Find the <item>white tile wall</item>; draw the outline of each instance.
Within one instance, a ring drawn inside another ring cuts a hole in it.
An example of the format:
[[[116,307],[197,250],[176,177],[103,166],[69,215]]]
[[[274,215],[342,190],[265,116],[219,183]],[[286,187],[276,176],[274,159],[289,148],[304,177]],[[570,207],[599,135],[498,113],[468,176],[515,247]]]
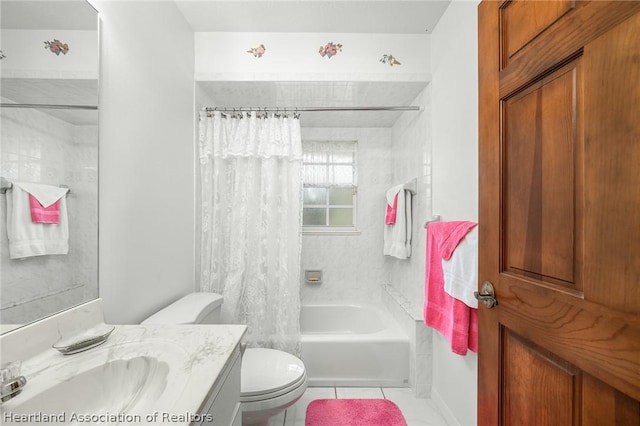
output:
[[[0,175],[9,179],[67,185],[72,189],[67,199],[69,220],[69,255],[41,256],[19,260],[9,260],[5,218],[6,208],[6,197],[0,197],[0,207],[3,219],[0,228],[1,298],[0,315],[2,324],[23,324],[85,301],[97,297],[97,181],[98,139],[97,126],[76,126],[34,109],[3,109],[0,120],[2,130]]]
[[[416,309],[414,303],[410,300],[406,298],[397,290],[389,285],[385,285],[383,289],[383,303],[402,327],[409,338],[410,346],[409,373],[409,385],[412,390],[415,397],[422,398],[431,398],[432,372],[432,364],[433,360],[432,345],[432,330],[424,325],[421,312]]]
[[[412,104],[425,106],[425,110],[418,114],[405,113],[395,124],[392,129],[391,156],[391,180],[395,184],[416,178],[418,183],[417,195],[413,197],[412,219],[412,256],[405,261],[385,256],[384,261],[389,274],[389,280],[384,284],[383,302],[402,326],[410,339],[410,386],[415,397],[425,398],[431,396],[432,372],[432,331],[422,323],[422,313],[424,301],[424,270],[426,251],[426,244],[424,224],[432,215],[431,198],[432,194],[431,179],[432,168],[431,161],[431,133],[430,86],[426,87],[414,100]]]
[[[383,251],[383,222],[385,203],[384,193],[391,183],[391,165],[388,160],[391,143],[391,130],[382,128],[356,129],[346,128],[302,128],[302,139],[325,140],[358,140],[357,163],[358,171],[357,224],[359,235],[303,235],[301,271],[303,275],[305,269],[316,270],[323,270],[323,284],[305,284],[301,278],[301,303],[381,303],[381,285],[388,280],[388,270],[385,265]]]
[[[418,192],[413,201],[412,257],[406,261],[388,257],[384,259],[390,271],[390,279],[388,283],[408,300],[413,302],[414,306],[410,310],[421,312],[424,301],[424,282],[425,238],[424,223],[432,216],[431,199],[431,136],[430,85],[424,91],[417,96],[413,103],[425,106],[425,110],[418,114],[411,114],[405,113],[396,123],[392,129],[392,178],[394,183],[404,182],[414,178],[418,178]]]

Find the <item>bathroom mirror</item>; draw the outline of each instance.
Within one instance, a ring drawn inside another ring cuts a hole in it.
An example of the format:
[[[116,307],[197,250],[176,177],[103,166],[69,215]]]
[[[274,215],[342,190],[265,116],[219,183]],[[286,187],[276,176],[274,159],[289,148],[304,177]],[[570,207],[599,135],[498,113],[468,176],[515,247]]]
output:
[[[0,4],[0,94],[2,105],[0,109],[0,174],[3,186],[7,188],[14,181],[39,183],[70,188],[66,201],[69,235],[67,254],[29,256],[19,259],[10,259],[7,231],[7,198],[14,190],[4,191],[0,196],[0,324],[2,333],[98,297],[98,118],[99,24],[97,11],[85,0],[60,1],[2,0]]]

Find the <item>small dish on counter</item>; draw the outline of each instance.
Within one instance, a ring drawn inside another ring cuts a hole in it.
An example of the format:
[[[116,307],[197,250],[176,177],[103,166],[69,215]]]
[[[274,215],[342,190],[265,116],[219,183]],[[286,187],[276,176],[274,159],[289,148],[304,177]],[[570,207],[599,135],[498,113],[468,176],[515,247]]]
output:
[[[108,338],[115,328],[115,326],[103,324],[101,324],[76,335],[62,339],[52,345],[52,347],[64,355],[69,355],[81,352],[98,346],[104,343]]]

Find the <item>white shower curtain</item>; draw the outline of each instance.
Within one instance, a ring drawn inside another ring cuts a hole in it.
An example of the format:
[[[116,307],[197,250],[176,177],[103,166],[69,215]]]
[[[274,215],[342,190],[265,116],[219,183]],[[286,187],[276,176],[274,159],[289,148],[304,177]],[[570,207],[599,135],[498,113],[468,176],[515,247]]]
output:
[[[227,323],[241,323],[249,326],[245,340],[249,347],[270,347],[299,355],[299,324],[300,302],[299,291],[301,240],[301,145],[300,126],[298,117],[278,116],[252,113],[230,116],[217,112],[207,114],[203,111],[200,118],[199,133],[199,153],[201,168],[201,208],[202,218],[200,291],[219,293],[223,295],[222,320]]]

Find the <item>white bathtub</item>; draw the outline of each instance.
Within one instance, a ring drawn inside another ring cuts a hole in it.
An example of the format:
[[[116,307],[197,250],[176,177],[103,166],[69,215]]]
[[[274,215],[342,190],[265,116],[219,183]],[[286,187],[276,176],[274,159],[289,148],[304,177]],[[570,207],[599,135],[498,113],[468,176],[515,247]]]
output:
[[[301,329],[301,354],[306,370],[310,386],[408,387],[409,369],[409,340],[405,333],[386,310],[377,307],[356,305],[302,305],[300,321]]]

